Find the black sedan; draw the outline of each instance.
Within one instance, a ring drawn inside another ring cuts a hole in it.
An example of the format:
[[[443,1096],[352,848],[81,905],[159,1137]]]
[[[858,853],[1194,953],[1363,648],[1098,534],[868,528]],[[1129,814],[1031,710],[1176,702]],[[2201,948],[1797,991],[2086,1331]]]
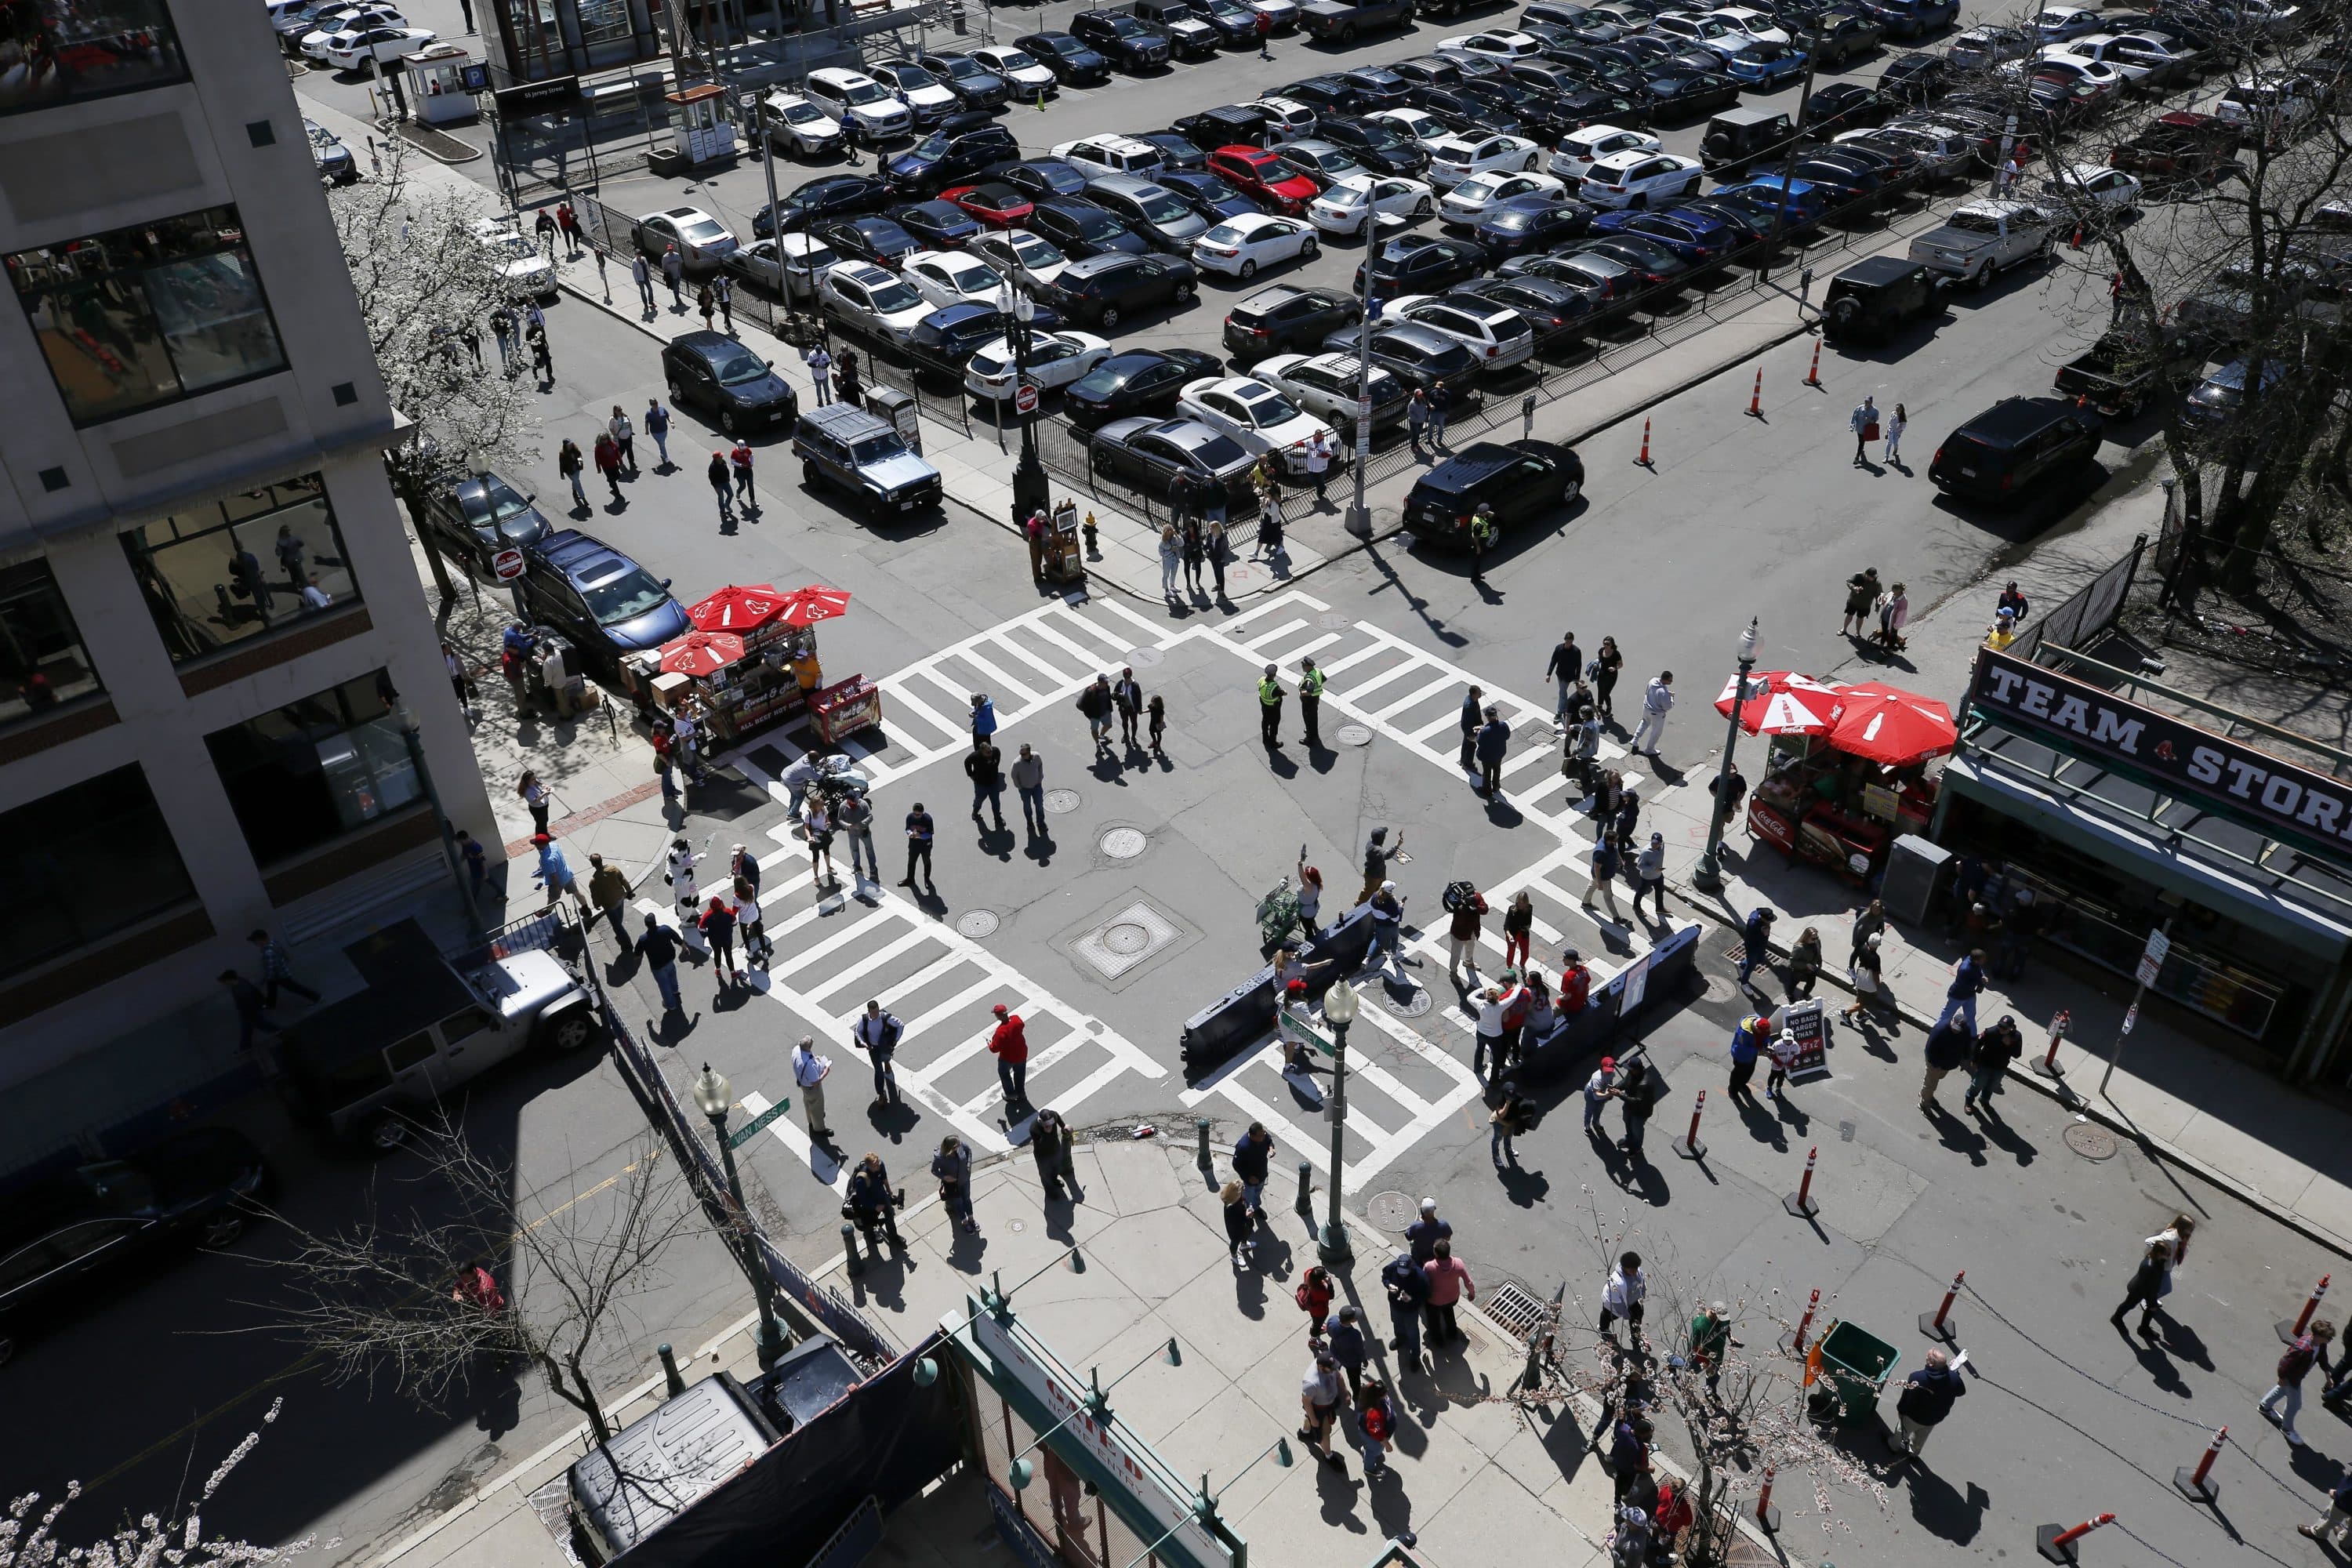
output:
[[[1318,119],[1317,136],[1347,152],[1370,171],[1414,177],[1427,168],[1430,160],[1427,151],[1388,121],[1338,117]]]
[[[1206,166],[1206,153],[1188,138],[1171,130],[1141,134],[1137,139],[1160,151],[1163,159],[1162,169],[1169,170],[1204,171]]]
[[[1957,74],[1948,60],[1942,57],[1917,52],[1900,55],[1887,64],[1880,76],[1877,91],[1891,102],[1906,105],[1923,105],[1933,101],[1954,86]]]
[[[1041,300],[1054,306],[1070,321],[1086,322],[1108,331],[1125,316],[1165,303],[1181,309],[1198,293],[1198,273],[1191,262],[1170,255],[1100,253],[1071,262],[1048,284],[1036,290]]]
[[[1224,374],[1224,364],[1217,356],[1194,349],[1143,350],[1118,353],[1066,389],[1064,405],[1072,424],[1082,430],[1097,428],[1115,419],[1134,416],[1167,417],[1172,415],[1183,386],[1192,381]]]
[[[1552,96],[1506,76],[1492,80],[1465,83],[1461,90],[1471,99],[1488,105],[1487,123],[1492,124],[1508,119],[1526,128],[1526,133],[1540,141],[1555,140],[1562,132],[1575,128],[1559,110]]]
[[[226,1247],[242,1233],[268,1179],[259,1151],[242,1135],[225,1129],[203,1129],[180,1134],[136,1157],[82,1165],[72,1174],[12,1195],[0,1226],[0,1363],[11,1358],[18,1336],[55,1313],[85,1318],[104,1299],[98,1283],[128,1266],[152,1263],[188,1247]]]
[[[803,228],[819,220],[878,211],[898,198],[885,179],[863,174],[839,174],[805,182],[771,208],[763,208],[753,216],[752,228],[755,238],[772,238],[780,226],[786,230]]]
[[[1042,158],[999,163],[982,172],[986,177],[1007,184],[1034,201],[1083,196],[1087,176],[1065,160]]]
[[[1888,100],[1861,83],[1841,82],[1818,85],[1807,104],[1801,129],[1825,140],[1840,132],[1878,123],[1890,110]]]
[[[895,272],[906,257],[928,247],[895,220],[876,214],[813,225],[809,230],[811,237],[823,242],[844,258],[868,260]]]
[[[1580,496],[1584,472],[1580,458],[1566,446],[1530,439],[1508,443],[1478,442],[1455,452],[1422,476],[1408,494],[1402,510],[1405,529],[1420,542],[1468,548],[1472,518],[1482,506],[1488,508],[1499,530],[1538,520],[1574,504]]]
[[[1356,68],[1338,73],[1338,79],[1362,95],[1367,113],[1409,106],[1412,87],[1403,78],[1383,67]]]
[[[705,413],[729,436],[744,436],[779,426],[789,428],[797,413],[796,395],[766,361],[737,340],[714,331],[690,331],[664,345],[661,357],[671,404]]]
[[[1105,209],[1087,202],[1066,197],[1037,202],[1026,226],[1068,256],[1078,258],[1114,253],[1139,255],[1151,249],[1150,243]]]
[[[1522,275],[1475,280],[1454,291],[1455,295],[1472,298],[1486,305],[1501,305],[1519,316],[1534,332],[1539,355],[1562,342],[1580,337],[1595,313],[1594,301],[1584,290],[1540,276]]]
[[[1423,88],[1417,90],[1413,107],[1435,119],[1453,132],[1486,132],[1532,136],[1512,111],[1470,91],[1470,84],[1459,83],[1446,86]]]
[[[1875,174],[1849,160],[1823,154],[1799,159],[1793,168],[1794,177],[1813,185],[1832,210],[1853,205],[1868,205],[1879,195],[1884,184]]]
[[[1387,242],[1370,262],[1374,295],[1389,297],[1411,293],[1435,293],[1476,276],[1486,264],[1486,254],[1476,244],[1426,236],[1406,236]],[[1351,289],[1360,297],[1364,285],[1364,264],[1359,264]]]
[[[1087,434],[1090,464],[1097,472],[1151,494],[1168,495],[1180,473],[1198,486],[1221,488],[1225,494],[1229,515],[1250,516],[1258,509],[1253,477],[1256,456],[1231,436],[1200,421],[1182,418],[1156,419],[1138,416],[1115,419]]]
[[[1525,195],[1510,198],[1491,209],[1477,226],[1474,236],[1492,260],[1498,261],[1531,251],[1549,250],[1584,237],[1592,228],[1593,211],[1580,203],[1537,195]]]
[[[939,309],[917,322],[910,334],[910,346],[934,361],[953,362],[960,375],[961,361],[1011,332],[1012,323],[1002,310],[965,300]],[[1059,313],[1047,307],[1037,307],[1030,322],[1034,330],[1051,331],[1062,325]]]
[[[1666,246],[1647,237],[1620,232],[1580,242],[1570,253],[1594,255],[1613,260],[1633,271],[1642,287],[1657,288],[1677,282],[1694,270],[1694,263],[1681,257]]]
[[[1262,211],[1258,205],[1220,176],[1204,172],[1159,171],[1153,174],[1154,183],[1170,191],[1212,224],[1229,218]]]
[[[885,216],[929,249],[961,248],[982,232],[981,226],[967,213],[951,203],[935,199],[891,209]]]
[[[1110,65],[1106,58],[1067,32],[1043,32],[1019,37],[1013,42],[1051,71],[1064,85],[1079,86],[1097,85],[1109,79]]]
[[[1733,106],[1738,101],[1740,87],[1737,79],[1720,71],[1676,63],[1654,70],[1643,83],[1651,98],[1654,116],[1659,119],[1687,118]]]
[[[1004,107],[1012,94],[1009,82],[971,55],[959,51],[939,54],[925,54],[919,56],[919,64],[935,74],[967,110],[990,110]]]
[[[486,576],[490,574],[493,557],[503,549],[522,547],[548,536],[553,527],[532,503],[534,497],[516,490],[496,472],[484,471],[467,475],[429,494],[421,520],[433,542],[446,556],[457,558]]]

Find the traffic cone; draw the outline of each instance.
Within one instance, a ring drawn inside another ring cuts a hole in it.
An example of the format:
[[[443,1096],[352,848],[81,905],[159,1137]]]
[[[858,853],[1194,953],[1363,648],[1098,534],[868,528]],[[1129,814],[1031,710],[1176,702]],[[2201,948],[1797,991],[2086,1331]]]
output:
[[[2080,251],[2083,247],[2084,234],[2083,226],[2079,222],[2073,231],[2070,242],[2070,248]]]
[[[1650,451],[1651,431],[1651,420],[1645,416],[1640,450],[1635,461],[1637,466],[1654,468]]]
[[[1748,413],[1749,416],[1759,419],[1763,418],[1760,399],[1762,374],[1759,366],[1756,374],[1750,405]]]
[[[1811,366],[1803,383],[1807,387],[1819,388],[1822,385],[1819,376],[1819,368],[1822,344],[1818,336],[1812,349]]]

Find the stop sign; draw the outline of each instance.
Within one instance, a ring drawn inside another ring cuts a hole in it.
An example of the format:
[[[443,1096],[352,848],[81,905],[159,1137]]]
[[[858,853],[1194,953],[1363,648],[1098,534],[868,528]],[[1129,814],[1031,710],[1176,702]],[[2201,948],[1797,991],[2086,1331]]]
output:
[[[525,573],[525,557],[520,549],[507,548],[497,552],[492,560],[493,570],[499,581],[505,582],[520,578]]]
[[[1034,412],[1038,404],[1038,392],[1034,384],[1024,384],[1016,388],[1014,402],[1017,413],[1026,415]]]

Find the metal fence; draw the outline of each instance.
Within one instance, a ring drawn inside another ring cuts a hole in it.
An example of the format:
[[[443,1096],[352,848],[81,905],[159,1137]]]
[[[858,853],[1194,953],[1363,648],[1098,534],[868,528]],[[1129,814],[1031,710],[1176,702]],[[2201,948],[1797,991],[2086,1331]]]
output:
[[[2148,538],[2143,534],[2137,536],[2129,552],[2037,621],[2031,622],[2008,650],[2011,656],[2032,662],[2048,663],[2042,651],[2079,650],[2116,623],[2131,591]]]

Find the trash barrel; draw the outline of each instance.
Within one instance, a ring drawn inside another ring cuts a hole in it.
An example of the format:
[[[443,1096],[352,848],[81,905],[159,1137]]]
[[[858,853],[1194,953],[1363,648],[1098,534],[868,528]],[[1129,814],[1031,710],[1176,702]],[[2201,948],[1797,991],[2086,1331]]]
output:
[[[1880,1393],[1899,1354],[1895,1348],[1855,1324],[1841,1321],[1832,1323],[1817,1342],[1821,1375],[1808,1395],[1809,1407],[1817,1418],[1832,1419],[1847,1426],[1863,1426],[1874,1418]]]

